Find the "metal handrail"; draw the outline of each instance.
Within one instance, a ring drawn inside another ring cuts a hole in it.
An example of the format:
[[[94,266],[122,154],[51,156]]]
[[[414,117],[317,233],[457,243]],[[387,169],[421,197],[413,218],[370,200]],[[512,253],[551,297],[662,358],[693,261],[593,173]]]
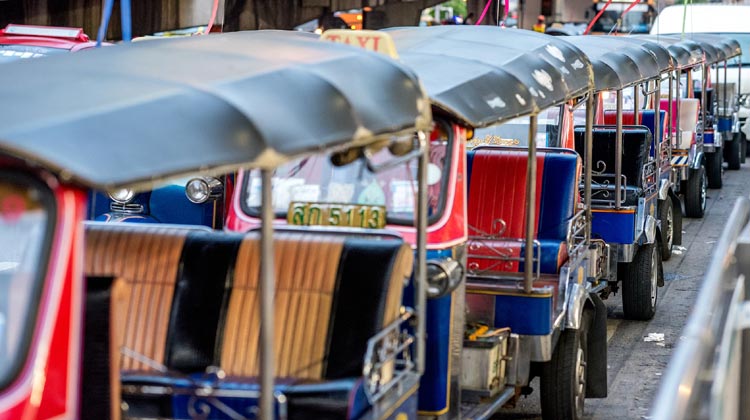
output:
[[[660,420],[674,420],[692,418],[710,418],[707,408],[710,404],[710,387],[715,375],[716,350],[720,343],[729,311],[729,305],[723,305],[736,286],[739,277],[735,273],[737,262],[734,255],[740,233],[747,225],[750,218],[750,201],[746,198],[739,198],[716,245],[715,250],[686,326],[682,334],[680,343],[673,355],[663,379],[651,410],[650,418]]]

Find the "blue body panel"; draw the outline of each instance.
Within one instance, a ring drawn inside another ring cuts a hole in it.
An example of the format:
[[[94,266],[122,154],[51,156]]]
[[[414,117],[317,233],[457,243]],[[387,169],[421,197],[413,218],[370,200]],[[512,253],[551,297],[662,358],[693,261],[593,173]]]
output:
[[[448,393],[450,378],[450,327],[453,323],[451,310],[455,293],[436,299],[428,299],[426,310],[426,350],[425,371],[421,378],[419,388],[419,411],[432,413],[445,411],[448,407],[449,399]],[[452,258],[452,252],[449,248],[445,250],[427,250],[427,259]],[[412,283],[405,290],[404,303],[413,308],[414,291]]]
[[[704,131],[703,138],[704,144],[712,145],[714,142],[714,132],[712,131],[706,131],[705,133]]]
[[[139,223],[162,223],[191,225],[213,227],[216,202],[212,201],[200,204],[192,203],[186,198],[184,186],[171,184],[154,190],[150,192],[137,194],[132,202],[137,202],[143,205],[144,209],[142,213],[134,215],[110,211],[110,205],[111,201],[106,194],[95,193],[91,203],[90,218],[97,221]]]
[[[592,219],[592,236],[603,240],[608,243],[627,244],[633,244],[635,241],[635,213],[617,212],[610,211],[604,212],[593,210]]]
[[[497,295],[495,298],[495,311],[494,328],[510,327],[512,332],[523,335],[546,335],[551,333],[553,324],[552,315],[552,296],[546,297],[530,297],[518,295]]]
[[[717,120],[717,127],[718,131],[723,132],[731,132],[733,129],[733,118],[731,117],[718,117]]]
[[[577,177],[578,158],[576,154],[558,153],[545,153],[542,189],[539,206],[539,221],[537,237],[541,239],[555,239],[559,241],[565,241],[567,237],[568,220],[573,216],[572,211],[578,190],[578,181]],[[558,254],[554,254],[555,260]]]

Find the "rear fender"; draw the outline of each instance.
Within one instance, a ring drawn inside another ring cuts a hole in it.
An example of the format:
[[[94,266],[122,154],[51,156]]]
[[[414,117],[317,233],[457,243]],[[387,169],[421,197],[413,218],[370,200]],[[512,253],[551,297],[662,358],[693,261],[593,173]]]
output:
[[[587,338],[587,359],[586,382],[586,398],[607,398],[607,308],[599,296],[593,293],[588,295],[588,299],[584,309],[593,311],[592,323]]]

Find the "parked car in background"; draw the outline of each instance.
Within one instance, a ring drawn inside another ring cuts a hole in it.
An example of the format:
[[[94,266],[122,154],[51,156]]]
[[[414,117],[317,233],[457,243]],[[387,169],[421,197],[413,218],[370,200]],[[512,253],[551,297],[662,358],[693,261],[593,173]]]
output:
[[[96,43],[90,40],[81,28],[54,27],[9,24],[4,29],[0,29],[0,63],[26,58],[33,58],[68,52],[72,52],[95,47]]]

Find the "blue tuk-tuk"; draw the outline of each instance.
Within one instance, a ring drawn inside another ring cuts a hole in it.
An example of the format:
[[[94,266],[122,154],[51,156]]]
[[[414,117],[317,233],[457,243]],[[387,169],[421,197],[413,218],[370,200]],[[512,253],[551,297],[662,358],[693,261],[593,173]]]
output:
[[[600,98],[597,121],[606,124],[593,127],[593,150],[592,235],[606,241],[612,251],[611,270],[612,276],[603,296],[621,289],[625,317],[631,319],[650,319],[655,315],[658,287],[663,286],[662,259],[663,240],[665,236],[671,238],[674,227],[670,224],[674,218],[666,217],[666,223],[660,222],[657,212],[660,185],[668,189],[669,184],[660,183],[659,172],[664,140],[661,135],[664,115],[658,111],[643,109],[639,106],[641,86],[651,86],[660,81],[662,73],[669,71],[668,63],[659,60],[641,45],[606,36],[566,37],[569,42],[580,48],[593,63],[595,89]],[[632,89],[632,125],[625,125],[624,94],[627,89]],[[579,127],[576,131],[576,150],[583,150],[585,131]],[[669,196],[665,194],[666,199],[661,208],[673,213],[674,207]],[[652,89],[644,102],[654,104],[658,89]],[[614,96],[614,106],[607,110],[607,96]]]
[[[590,239],[588,198],[591,178],[582,176],[580,157],[572,150],[536,147],[536,122],[541,109],[591,97],[591,65],[581,52],[558,38],[524,31],[487,27],[433,27],[429,28],[397,28],[384,31],[393,42],[399,59],[419,76],[431,98],[436,125],[431,136],[431,152],[441,164],[444,183],[430,190],[430,202],[446,204],[438,208],[428,227],[427,359],[419,393],[419,412],[422,417],[486,419],[530,390],[527,385],[536,376],[541,376],[541,401],[544,418],[581,419],[585,398],[606,396],[606,309],[595,292],[606,286],[608,249],[603,241]],[[483,136],[480,131],[527,115],[530,128],[520,138],[507,139]],[[337,33],[329,38],[358,45],[383,44],[382,33]]]

